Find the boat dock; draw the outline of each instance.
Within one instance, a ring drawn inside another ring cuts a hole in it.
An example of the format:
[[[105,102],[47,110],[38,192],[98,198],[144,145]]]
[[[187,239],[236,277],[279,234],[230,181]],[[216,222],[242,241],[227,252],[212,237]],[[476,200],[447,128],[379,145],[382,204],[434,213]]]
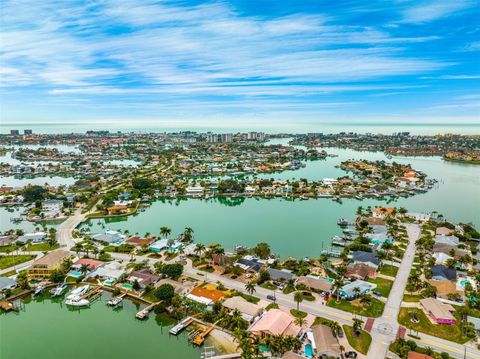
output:
[[[322,256],[323,255],[325,255],[329,257],[333,257],[337,258],[341,256],[342,252],[342,251],[337,250],[333,249],[325,249],[321,251]]]
[[[153,308],[155,305],[155,303],[153,303],[151,304],[137,313],[136,314],[136,318],[139,319],[143,319],[147,317],[148,317],[149,313]]]
[[[196,335],[192,341],[192,343],[198,346],[201,346],[210,332],[214,329],[214,323],[206,328],[200,333]]]
[[[86,293],[79,298],[84,299],[89,299],[93,298],[94,299],[101,294],[103,288],[100,286]]]
[[[182,330],[188,326],[193,322],[193,318],[191,317],[187,317],[183,319],[180,322],[170,329],[169,333],[173,335],[178,335]]]

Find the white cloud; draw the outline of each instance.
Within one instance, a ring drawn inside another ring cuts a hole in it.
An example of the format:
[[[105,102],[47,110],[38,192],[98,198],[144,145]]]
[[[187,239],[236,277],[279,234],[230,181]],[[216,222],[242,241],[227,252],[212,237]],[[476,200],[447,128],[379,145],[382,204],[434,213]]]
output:
[[[449,16],[472,6],[475,2],[468,0],[429,0],[425,1],[414,1],[412,6],[407,8],[403,13],[402,23],[423,23],[436,20],[442,18]]]

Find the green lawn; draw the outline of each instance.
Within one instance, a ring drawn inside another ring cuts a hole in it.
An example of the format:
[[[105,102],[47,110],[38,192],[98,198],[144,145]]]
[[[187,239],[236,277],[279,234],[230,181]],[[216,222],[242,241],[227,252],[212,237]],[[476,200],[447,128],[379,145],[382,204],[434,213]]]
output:
[[[1,256],[0,257],[0,269],[5,269],[34,259],[37,256],[33,255],[9,255],[7,256],[3,255]]]
[[[2,274],[1,276],[4,277],[9,277],[16,274],[16,270],[13,270]]]
[[[377,278],[373,279],[368,279],[368,282],[373,283],[377,285],[377,286],[378,287],[373,290],[381,293],[383,297],[388,297],[389,294],[393,285],[393,281],[382,278]]]
[[[51,247],[49,244],[45,243],[40,243],[36,244],[32,244],[28,245],[25,249],[25,251],[48,251],[53,250],[59,248],[59,244],[54,245],[56,246]]]
[[[276,290],[277,288],[277,286],[272,283],[267,282],[260,284],[260,287],[271,290]]]
[[[16,250],[17,248],[17,246],[13,245],[10,245],[6,246],[0,246],[0,252],[3,253],[8,252],[12,252]]]
[[[383,265],[380,271],[380,273],[387,276],[396,277],[396,275],[398,271],[398,267],[397,267],[390,265],[384,264],[386,265]]]
[[[404,294],[403,301],[408,302],[419,302],[421,298],[420,296],[416,295]]]
[[[340,299],[339,303],[336,302],[336,297],[334,296],[329,299],[326,306],[332,307],[352,313],[364,316],[371,317],[379,317],[382,315],[384,307],[384,303],[379,300],[375,298],[371,298],[371,302],[367,307],[363,304],[357,299],[350,301]]]
[[[300,310],[297,311],[296,309],[292,309],[291,308],[290,313],[295,317],[305,318],[307,315],[307,313]]]
[[[347,339],[350,345],[356,350],[361,353],[365,355],[367,354],[372,339],[369,333],[361,329],[360,335],[356,336],[353,331],[353,327],[345,325],[343,325],[343,329],[345,333]]]
[[[410,329],[427,334],[448,340],[463,344],[469,340],[463,333],[459,324],[453,325],[440,325],[434,324],[430,321],[422,310],[417,308],[401,308],[399,313],[398,322],[402,325]],[[414,323],[411,321],[412,313],[416,313],[419,323]],[[457,319],[457,323],[459,323],[459,317],[455,314]]]

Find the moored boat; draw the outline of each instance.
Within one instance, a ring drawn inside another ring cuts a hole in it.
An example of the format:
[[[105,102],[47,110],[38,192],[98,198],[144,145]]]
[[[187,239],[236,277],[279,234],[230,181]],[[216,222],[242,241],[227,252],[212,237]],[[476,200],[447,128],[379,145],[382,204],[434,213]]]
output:
[[[77,299],[79,300],[74,299],[68,300],[68,298],[65,302],[65,304],[70,306],[81,307],[88,306],[90,303],[90,301],[86,299]]]

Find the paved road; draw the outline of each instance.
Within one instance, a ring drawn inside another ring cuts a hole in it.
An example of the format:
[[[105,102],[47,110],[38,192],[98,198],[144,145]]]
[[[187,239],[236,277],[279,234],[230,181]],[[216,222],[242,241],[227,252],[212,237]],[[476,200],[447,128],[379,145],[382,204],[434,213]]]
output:
[[[367,357],[373,359],[384,359],[390,345],[395,339],[399,326],[397,319],[402,302],[403,296],[415,255],[415,243],[420,235],[420,226],[416,224],[407,224],[406,226],[409,242],[406,249],[395,280],[385,306],[383,315],[375,320],[372,330],[372,342]]]
[[[81,209],[77,209],[75,213],[63,222],[60,225],[57,231],[57,240],[61,247],[66,247],[66,249],[70,249],[75,243],[75,242],[72,236],[72,233],[75,228],[86,219],[86,214],[82,214]]]

